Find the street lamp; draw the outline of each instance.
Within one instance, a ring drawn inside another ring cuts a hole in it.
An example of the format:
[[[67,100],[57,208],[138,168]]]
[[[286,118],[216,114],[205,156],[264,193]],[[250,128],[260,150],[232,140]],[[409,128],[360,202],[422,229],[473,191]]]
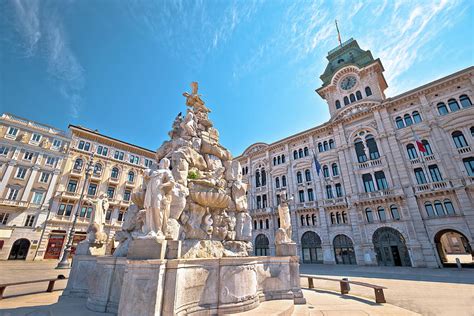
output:
[[[89,161],[86,168],[85,175],[85,179],[83,185],[78,203],[78,207],[74,215],[72,226],[69,232],[67,241],[62,257],[57,266],[56,269],[61,269],[70,268],[70,264],[68,258],[71,252],[73,238],[75,231],[75,226],[82,206],[82,202],[84,193],[92,167],[94,155],[94,153],[91,153]]]

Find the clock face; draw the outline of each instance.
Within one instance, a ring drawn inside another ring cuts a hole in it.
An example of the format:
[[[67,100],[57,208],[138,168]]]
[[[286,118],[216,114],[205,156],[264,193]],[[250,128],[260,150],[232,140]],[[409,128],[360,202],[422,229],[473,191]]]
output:
[[[349,77],[345,77],[342,81],[341,79],[340,85],[341,89],[346,90],[348,90],[355,86],[355,85],[357,81],[356,77],[352,76],[347,76]]]

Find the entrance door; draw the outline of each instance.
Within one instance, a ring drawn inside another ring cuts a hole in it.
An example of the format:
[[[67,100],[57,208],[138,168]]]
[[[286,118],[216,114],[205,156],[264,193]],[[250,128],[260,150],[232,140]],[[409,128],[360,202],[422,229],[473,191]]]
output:
[[[342,234],[335,236],[333,243],[336,262],[338,264],[356,264],[355,254],[352,241],[348,236]]]
[[[30,241],[26,239],[19,239],[14,242],[8,260],[25,260],[27,256],[30,245]]]
[[[383,227],[376,230],[373,235],[373,239],[374,249],[377,255],[377,260],[379,265],[388,266],[411,266],[408,250],[406,246],[404,238],[401,233],[394,229],[389,227]]]
[[[402,266],[401,260],[398,248],[398,246],[391,246],[391,252],[393,260],[395,266]]]
[[[323,261],[322,249],[321,244],[321,239],[315,232],[309,231],[304,233],[301,239],[302,255],[302,259],[303,263],[322,263]]]
[[[62,234],[51,234],[49,238],[47,247],[46,252],[44,256],[44,259],[59,259],[64,241],[66,235]]]

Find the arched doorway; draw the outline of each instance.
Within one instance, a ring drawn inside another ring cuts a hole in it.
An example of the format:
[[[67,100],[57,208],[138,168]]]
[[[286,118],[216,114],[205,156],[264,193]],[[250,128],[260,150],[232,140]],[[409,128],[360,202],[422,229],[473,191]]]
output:
[[[400,232],[395,229],[388,227],[383,227],[376,230],[373,235],[373,242],[377,258],[378,265],[389,266],[411,266],[408,250],[406,246],[404,237]]]
[[[472,264],[474,263],[472,254],[472,250],[470,246],[467,238],[461,233],[455,230],[451,229],[440,230],[435,236],[434,239],[437,251],[441,261],[445,266],[454,265],[456,264],[456,258],[458,258],[461,263],[466,264]]]
[[[25,260],[27,256],[30,245],[30,241],[27,239],[22,238],[15,241],[11,249],[11,251],[8,260]]]
[[[267,237],[263,234],[259,234],[255,239],[255,255],[258,256],[268,256],[269,254],[269,241]]]
[[[354,253],[353,243],[351,239],[346,235],[340,234],[335,237],[333,243],[336,262],[338,264],[356,264],[355,251]]]
[[[302,255],[302,259],[303,263],[323,263],[323,257],[320,237],[314,232],[309,231],[304,233],[301,239]]]

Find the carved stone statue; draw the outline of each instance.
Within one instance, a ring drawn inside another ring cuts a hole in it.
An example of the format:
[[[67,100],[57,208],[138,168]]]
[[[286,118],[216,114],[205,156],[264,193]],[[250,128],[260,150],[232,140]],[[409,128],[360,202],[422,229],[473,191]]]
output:
[[[171,191],[174,185],[174,180],[170,170],[169,171],[170,162],[167,158],[163,158],[159,164],[159,169],[148,169],[145,173],[146,188],[144,202],[144,207],[146,210],[146,217],[145,221],[144,232],[147,236],[165,238],[164,232],[168,231],[166,227],[170,212],[171,196]]]
[[[275,240],[279,243],[285,243],[292,242],[291,237],[292,234],[291,219],[288,202],[294,198],[286,199],[286,195],[284,192],[281,196],[281,201],[278,207],[278,212],[280,220],[280,228],[277,232]],[[284,235],[281,234],[284,233]]]
[[[180,123],[180,127],[184,130],[185,134],[185,136],[191,137],[195,137],[196,135],[196,125],[197,125],[194,118],[194,114],[190,111],[189,110],[183,121]]]
[[[109,208],[108,198],[106,194],[101,194],[96,201],[90,201],[93,205],[93,211],[91,215],[90,223],[87,229],[87,236],[85,240],[81,241],[78,245],[76,250],[76,254],[85,255],[101,255],[105,254],[105,244],[107,241],[107,235],[103,229],[106,219],[106,213]]]

